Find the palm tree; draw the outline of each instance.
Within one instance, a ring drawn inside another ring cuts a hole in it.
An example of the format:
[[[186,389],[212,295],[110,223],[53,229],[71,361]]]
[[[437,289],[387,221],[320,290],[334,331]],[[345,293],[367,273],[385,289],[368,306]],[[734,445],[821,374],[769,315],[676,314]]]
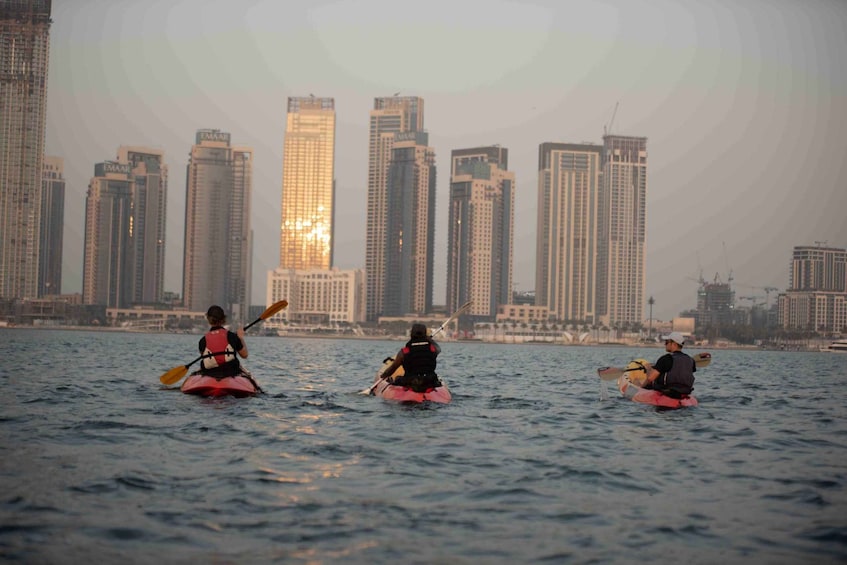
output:
[[[655,298],[651,295],[648,300],[649,310],[649,324],[648,339],[652,339],[652,318],[653,320],[652,312],[653,306],[655,303]]]

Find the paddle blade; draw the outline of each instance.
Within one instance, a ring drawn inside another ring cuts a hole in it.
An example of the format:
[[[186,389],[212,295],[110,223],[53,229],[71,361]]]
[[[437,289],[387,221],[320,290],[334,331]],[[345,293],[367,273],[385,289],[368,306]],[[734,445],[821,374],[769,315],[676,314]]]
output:
[[[709,365],[711,361],[711,354],[707,352],[703,352],[695,355],[693,357],[695,361],[695,365],[698,369],[705,367]]]
[[[288,302],[284,299],[273,304],[264,311],[260,316],[260,317],[244,327],[245,331],[254,325],[272,316],[288,306]]]
[[[160,380],[163,384],[168,385],[174,384],[183,378],[187,374],[189,367],[185,365],[181,365],[173,368],[161,375]]]
[[[282,300],[275,303],[269,307],[264,311],[260,317],[261,320],[265,320],[270,317],[282,310],[288,306],[288,302],[286,300]]]
[[[599,378],[604,381],[612,381],[616,380],[625,372],[624,369],[612,367],[604,367],[597,370]]]

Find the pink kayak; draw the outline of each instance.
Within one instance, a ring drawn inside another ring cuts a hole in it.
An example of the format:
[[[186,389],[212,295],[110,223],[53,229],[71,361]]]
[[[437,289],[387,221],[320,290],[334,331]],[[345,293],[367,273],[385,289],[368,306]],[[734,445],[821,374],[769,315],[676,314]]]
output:
[[[643,403],[668,408],[676,408],[698,406],[698,401],[694,396],[689,395],[679,399],[673,398],[655,390],[642,388],[633,383],[630,379],[629,373],[627,371],[618,378],[618,387],[623,396],[635,402]]]
[[[452,396],[446,385],[442,382],[441,386],[427,389],[425,391],[419,392],[407,387],[390,384],[386,379],[379,379],[380,373],[391,364],[394,358],[387,358],[384,362],[383,367],[378,371],[374,381],[375,385],[371,390],[371,395],[380,396],[384,399],[398,402],[419,403],[427,401],[438,403],[450,403]],[[403,376],[404,372],[403,367],[399,367],[391,377]]]
[[[259,387],[248,371],[242,371],[240,375],[218,378],[201,374],[197,372],[193,373],[186,378],[181,387],[182,393],[214,397],[230,395],[237,397],[243,397],[253,395],[260,391]]]

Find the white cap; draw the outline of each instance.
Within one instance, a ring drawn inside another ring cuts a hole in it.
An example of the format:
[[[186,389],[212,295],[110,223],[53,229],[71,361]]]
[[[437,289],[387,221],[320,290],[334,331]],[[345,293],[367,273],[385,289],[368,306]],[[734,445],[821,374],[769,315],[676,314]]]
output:
[[[661,337],[662,340],[670,340],[680,345],[684,345],[685,339],[681,332],[672,332],[669,334]]]

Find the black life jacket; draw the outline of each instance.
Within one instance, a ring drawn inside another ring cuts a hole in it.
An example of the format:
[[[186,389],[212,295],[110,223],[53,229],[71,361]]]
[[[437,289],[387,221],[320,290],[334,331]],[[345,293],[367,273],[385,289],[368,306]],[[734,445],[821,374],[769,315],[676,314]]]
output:
[[[685,396],[689,395],[693,390],[695,365],[694,361],[691,357],[680,351],[676,351],[672,353],[673,365],[669,371],[657,377],[653,387],[654,388],[674,397]]]
[[[411,340],[406,344],[402,350],[403,354],[403,366],[405,375],[415,376],[416,375],[435,375],[438,351],[435,345],[429,340],[424,339],[416,341]]]

